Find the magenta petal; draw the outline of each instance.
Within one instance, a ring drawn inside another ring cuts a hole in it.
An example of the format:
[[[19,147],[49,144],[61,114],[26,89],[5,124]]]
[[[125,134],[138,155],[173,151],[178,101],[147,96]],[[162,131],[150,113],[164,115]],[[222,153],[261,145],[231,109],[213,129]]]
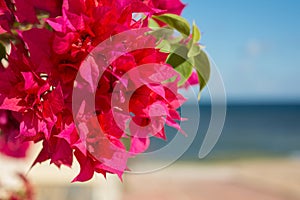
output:
[[[192,71],[194,72],[192,74],[184,85],[183,87],[186,89],[188,89],[188,87],[196,85],[200,84],[199,83],[199,81],[198,76],[196,71]]]
[[[93,92],[96,91],[96,88],[98,84],[100,74],[100,70],[98,65],[94,58],[95,57],[89,56],[85,62],[81,65],[79,72],[82,77],[88,84],[90,88],[89,91]]]
[[[111,159],[102,159],[104,160],[103,164],[107,166],[109,170],[109,172],[116,174],[119,174],[117,175],[121,176],[127,168],[127,164],[128,154],[129,153],[121,152],[116,151]]]
[[[50,134],[53,126],[54,124],[38,118],[33,112],[27,112],[23,114],[22,118],[23,118],[20,124],[20,133],[19,137],[22,138],[30,138],[34,137],[39,133],[44,133],[45,138],[48,139],[50,138]]]
[[[64,37],[60,37],[56,35],[54,38],[53,45],[53,50],[58,54],[62,54],[67,53],[71,46],[76,36],[75,37],[75,33],[71,32],[69,33],[67,33]]]
[[[84,11],[85,7],[84,2],[86,1],[82,0],[63,0],[63,9],[69,10],[70,12],[77,13],[82,13]]]
[[[167,139],[164,127],[163,129],[162,129],[154,135],[155,137],[160,139],[165,140]]]
[[[193,72],[189,79],[188,80],[188,81],[190,85],[194,85],[199,84],[198,76],[196,71],[193,71]]]
[[[60,112],[64,109],[64,99],[62,89],[60,85],[60,84],[55,87],[55,88],[49,95],[48,100],[50,104],[53,114],[56,114]]]
[[[68,142],[69,145],[72,145],[73,143],[72,139],[73,131],[75,130],[75,126],[73,122],[72,124],[68,125],[66,125],[59,135],[56,136],[58,137],[65,140],[67,142]]]
[[[8,8],[5,1],[4,0],[0,0],[0,34],[6,33],[7,32],[11,32],[11,26],[13,22],[13,17],[10,10]]]
[[[5,11],[8,10],[5,0],[0,0],[0,14],[3,14],[1,13]]]
[[[177,120],[181,120],[181,117],[179,113],[175,110],[169,110],[169,114],[172,119]]]
[[[81,140],[82,139],[78,140],[74,145],[71,146],[74,148],[79,149],[77,150],[81,152],[80,153],[86,156],[87,155],[87,151],[86,142]]]
[[[51,59],[52,51],[52,47],[51,43],[53,35],[53,34],[50,30],[44,29],[33,28],[29,30],[21,33],[21,36],[28,47],[30,54],[31,59],[34,64],[38,67],[38,72],[48,73],[48,75],[51,71],[51,68],[53,68],[53,59]]]
[[[0,20],[0,34],[2,34],[8,32],[3,28],[1,27],[6,26],[3,24],[7,22],[4,22],[6,21]]]
[[[15,5],[17,9],[15,13],[15,15],[17,18],[19,22],[24,23],[24,22],[29,23],[37,23],[38,21],[37,16],[36,18],[36,13],[33,5],[32,0],[25,0],[27,1],[21,0],[13,0],[15,1]]]
[[[124,170],[121,171],[117,170],[116,169],[106,165],[102,163],[97,163],[99,164],[95,165],[95,171],[98,172],[102,173],[105,177],[106,176],[106,172],[118,175],[118,176],[122,181],[122,175],[124,174]]]
[[[15,5],[16,9],[15,14],[19,22],[24,23],[39,23],[39,22],[36,15],[36,9],[48,12],[50,15],[50,17],[55,17],[61,14],[61,8],[62,0],[42,0],[44,1],[38,0],[25,0],[27,1],[21,0],[14,0]]]
[[[21,72],[23,77],[25,81],[24,89],[27,90],[32,89],[38,86],[36,81],[34,79],[34,75],[30,72]]]
[[[61,13],[62,0],[32,0],[35,8],[48,12],[50,15],[50,17],[55,17],[62,14]]]
[[[64,18],[62,17],[56,17],[58,18],[51,19],[47,19],[46,22],[57,32],[65,33],[66,29],[66,24],[64,22]]]
[[[72,182],[84,182],[89,180],[93,177],[94,173],[94,169],[93,162],[89,157],[84,156],[81,152],[77,151],[74,152],[76,153],[74,153],[80,165],[80,171],[78,175],[74,178]]]
[[[62,165],[62,164],[66,166],[71,167],[72,166],[73,158],[72,149],[71,149],[69,144],[64,140],[62,139],[58,139],[55,150],[52,156],[51,157],[51,163],[55,163],[58,166]]]
[[[37,121],[34,121],[33,118],[34,118],[33,113],[28,113],[24,115],[24,119],[20,124],[20,136],[21,138],[32,137],[36,135],[37,133]]]
[[[49,150],[48,144],[45,140],[43,143],[43,147],[42,149],[33,163],[31,167],[35,166],[37,163],[41,163],[49,159],[50,158],[49,153],[48,149]]]
[[[154,7],[163,10],[167,10],[165,11],[169,13],[173,13],[179,15],[180,15],[185,7],[185,5],[180,1],[182,0],[152,0]]]
[[[165,90],[163,86],[161,85],[155,85],[147,84],[147,88],[148,87],[154,92],[164,98],[165,96]]]
[[[22,107],[18,105],[21,100],[22,99],[14,98],[9,98],[4,96],[6,95],[1,95],[0,93],[0,109],[14,111],[18,112],[19,111],[23,108]]]
[[[131,142],[130,152],[136,154],[141,153],[147,150],[150,144],[150,140],[147,136],[146,138],[132,137]]]

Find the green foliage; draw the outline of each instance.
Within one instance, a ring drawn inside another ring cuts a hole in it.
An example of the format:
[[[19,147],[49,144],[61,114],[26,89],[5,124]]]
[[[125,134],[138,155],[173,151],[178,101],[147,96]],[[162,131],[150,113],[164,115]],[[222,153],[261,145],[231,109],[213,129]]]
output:
[[[159,42],[157,47],[163,52],[171,53],[170,54],[167,59],[167,63],[171,65],[177,71],[181,74],[181,79],[179,83],[179,87],[187,81],[191,75],[194,68],[197,72],[199,80],[200,90],[199,95],[204,88],[207,84],[210,77],[210,65],[209,58],[203,50],[203,46],[198,43],[201,38],[201,33],[198,27],[194,22],[191,30],[189,23],[183,18],[179,16],[172,14],[165,14],[157,16],[153,16],[154,22],[155,20],[163,22],[168,25],[165,27],[158,27],[157,23],[152,23],[151,27],[155,27],[151,33],[157,38]],[[174,36],[174,30],[181,32],[182,36]]]
[[[131,140],[128,136],[128,138],[121,138],[121,140],[127,151],[129,151],[131,146]]]
[[[171,44],[166,40],[162,40],[157,47],[159,49],[160,49],[161,52],[169,53],[171,50]]]
[[[175,68],[176,71],[180,73],[181,77],[181,78],[178,84],[180,86],[184,85],[184,84],[189,78],[192,74],[193,70],[193,66],[191,62],[188,60],[184,62],[180,65]]]
[[[175,69],[182,64],[188,60],[187,56],[189,49],[185,46],[181,45],[183,46],[180,46],[170,53],[169,57],[167,59],[167,63],[174,67]]]
[[[186,37],[190,35],[190,26],[187,20],[180,16],[173,14],[171,14],[167,13],[169,14],[164,14],[157,16],[153,16],[153,18],[160,21],[165,23],[176,30],[183,34]]]
[[[192,44],[191,48],[189,50],[188,54],[188,58],[191,58],[196,56],[200,54],[201,53],[201,49],[199,45],[194,43],[195,44]]]
[[[149,17],[149,22],[148,20],[149,26],[148,24],[149,28],[153,29],[161,27],[159,25],[154,19],[150,18]]]
[[[206,86],[208,81],[210,77],[210,63],[208,57],[204,51],[202,49],[200,53],[200,54],[196,55],[198,56],[193,57],[194,63],[194,67],[197,71],[199,80],[200,87],[200,91],[202,91],[205,86]]]
[[[201,33],[198,27],[195,23],[194,21],[193,23],[193,30],[192,34],[193,42],[198,43],[196,42],[200,41],[201,37]]]

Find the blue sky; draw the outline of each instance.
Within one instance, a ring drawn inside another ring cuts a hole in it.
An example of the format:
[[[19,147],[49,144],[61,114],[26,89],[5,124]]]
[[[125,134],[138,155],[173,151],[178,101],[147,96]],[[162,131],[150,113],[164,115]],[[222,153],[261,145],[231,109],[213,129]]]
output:
[[[202,42],[207,48],[206,49],[217,65],[223,77],[227,93],[228,99],[232,101],[292,101],[300,102],[300,25],[300,1],[296,0],[277,1],[269,0],[253,0],[249,1],[233,0],[184,0],[188,5],[183,14],[191,23],[194,19],[200,28],[203,35]]]

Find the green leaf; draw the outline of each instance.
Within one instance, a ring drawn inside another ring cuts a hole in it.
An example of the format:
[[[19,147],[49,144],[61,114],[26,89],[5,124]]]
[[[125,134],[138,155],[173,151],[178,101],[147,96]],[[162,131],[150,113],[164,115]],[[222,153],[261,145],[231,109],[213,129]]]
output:
[[[205,86],[206,86],[208,81],[210,77],[210,63],[208,57],[204,51],[202,49],[200,53],[192,59],[194,59],[194,67],[197,71],[199,80],[200,88],[200,92],[202,91]]]
[[[186,45],[187,48],[190,49],[191,49],[194,43],[192,39],[190,39]]]
[[[127,151],[129,151],[131,146],[131,139],[129,138],[121,138],[121,141],[124,145]]]
[[[4,45],[0,42],[0,61],[4,58],[6,58],[6,49]]]
[[[178,46],[169,56],[166,62],[175,68],[175,70],[179,72],[181,76],[181,78],[178,84],[180,86],[182,86],[187,80],[191,75],[193,70],[193,64],[190,59],[188,59],[187,55],[189,51],[189,49],[185,46],[181,46]]]
[[[161,50],[159,51],[162,52],[169,53],[171,50],[171,45],[167,40],[163,40],[155,47]]]
[[[157,16],[154,15],[153,18],[160,21],[165,23],[171,27],[175,29],[186,36],[189,36],[190,34],[190,25],[187,20],[180,16],[173,14],[166,13],[168,14],[164,14]]]
[[[201,49],[199,45],[196,43],[194,43],[190,49],[188,53],[188,58],[191,58],[196,56],[200,54],[201,53]]]
[[[196,43],[201,39],[201,33],[198,27],[194,21],[193,24],[193,30],[192,34],[193,42]]]
[[[160,27],[158,23],[154,20],[151,18],[149,18],[148,23],[149,21],[148,27],[152,29],[155,29]]]
[[[174,69],[181,74],[181,78],[178,84],[179,87],[183,85],[189,78],[192,74],[193,70],[193,66],[191,62],[190,61],[186,61]]]
[[[171,38],[169,37],[173,36],[174,32],[174,30],[169,28],[156,28],[152,30],[147,33],[155,37],[157,40],[166,39]]]
[[[181,46],[177,47],[173,52],[172,51],[168,57],[166,62],[175,68],[179,66],[183,63],[187,61],[188,60],[187,56],[188,52],[189,51],[187,47],[183,46]]]
[[[179,44],[184,38],[181,36],[176,36],[168,39],[171,45],[172,44]]]

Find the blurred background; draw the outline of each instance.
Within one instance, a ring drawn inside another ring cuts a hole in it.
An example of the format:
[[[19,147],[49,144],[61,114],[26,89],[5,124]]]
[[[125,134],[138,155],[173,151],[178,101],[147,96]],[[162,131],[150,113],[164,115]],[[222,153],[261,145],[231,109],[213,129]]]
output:
[[[141,199],[144,195],[150,199],[185,199],[214,200],[225,199],[238,200],[242,199],[271,200],[300,200],[300,91],[299,87],[300,65],[300,1],[293,0],[281,1],[264,1],[256,0],[248,1],[230,0],[226,1],[216,0],[184,0],[188,4],[183,14],[191,23],[195,20],[199,26],[202,33],[202,43],[218,68],[223,79],[227,95],[227,114],[225,124],[220,139],[210,154],[205,159],[199,159],[198,154],[210,122],[211,112],[211,103],[209,93],[205,91],[200,102],[200,118],[199,130],[195,139],[191,146],[181,158],[173,165],[157,172],[144,175],[129,175],[125,177],[125,199]],[[152,144],[152,150],[165,145],[162,141],[155,140]],[[172,140],[175,131],[168,130],[168,141]],[[191,107],[190,113],[194,112]]]
[[[200,110],[201,118],[197,134],[192,144],[179,160],[169,166],[151,173],[135,174],[125,174],[123,183],[113,176],[109,176],[106,182],[103,177],[97,176],[91,182],[83,184],[69,184],[76,172],[66,168],[59,171],[53,166],[45,164],[37,166],[27,174],[36,189],[37,199],[84,199],[99,200],[103,199],[114,200],[156,199],[161,200],[175,199],[182,200],[217,200],[222,199],[241,200],[300,200],[300,91],[299,87],[300,65],[300,1],[294,0],[279,1],[255,0],[249,1],[229,0],[225,1],[217,0],[184,0],[188,5],[184,11],[183,16],[191,22],[196,21],[202,32],[202,43],[213,60],[222,76],[227,94],[227,114],[225,124],[220,138],[213,150],[206,158],[200,159],[198,154],[210,122],[212,107],[209,92],[205,90],[200,103]],[[18,161],[17,166],[15,161],[0,157],[0,171],[16,169],[27,173],[32,159],[25,161]],[[132,166],[152,168],[168,159],[169,154],[162,154],[154,160],[148,160],[138,159],[133,161]],[[168,138],[167,142],[153,139],[149,152],[154,151],[170,143],[174,138],[176,131],[168,128]],[[193,107],[186,106],[189,113],[194,113]],[[178,139],[183,142],[187,139],[183,136]],[[33,159],[37,151],[32,150]],[[190,130],[185,130],[188,135]]]

